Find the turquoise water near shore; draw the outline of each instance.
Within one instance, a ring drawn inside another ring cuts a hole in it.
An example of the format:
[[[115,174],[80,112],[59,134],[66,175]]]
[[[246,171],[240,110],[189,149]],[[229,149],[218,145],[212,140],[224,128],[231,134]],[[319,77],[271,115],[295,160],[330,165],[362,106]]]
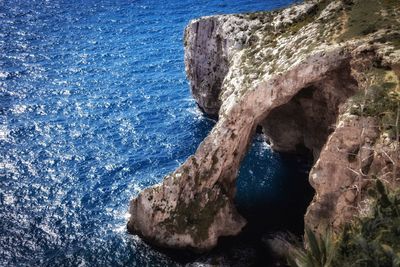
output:
[[[246,12],[279,8],[293,2],[288,0],[191,1],[187,0],[175,1],[126,0],[108,1],[30,1],[0,1],[0,252],[0,266],[165,266],[177,264],[169,256],[153,249],[137,237],[126,233],[128,203],[141,189],[161,181],[162,177],[180,165],[197,147],[215,123],[201,114],[190,94],[183,63],[183,29],[191,19],[205,15]],[[242,212],[250,214],[262,204],[267,206],[293,195],[285,181],[292,175],[290,169],[303,174],[302,164],[292,160],[288,163],[278,154],[272,153],[262,140],[258,137],[240,172],[237,202]]]

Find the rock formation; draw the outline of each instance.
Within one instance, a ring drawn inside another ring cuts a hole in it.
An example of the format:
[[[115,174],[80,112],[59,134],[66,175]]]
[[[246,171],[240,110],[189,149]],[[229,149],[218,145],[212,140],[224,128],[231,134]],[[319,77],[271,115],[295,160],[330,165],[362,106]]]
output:
[[[238,15],[211,16],[192,21],[185,30],[185,64],[193,95],[200,107],[207,113],[219,118],[216,125],[194,154],[159,184],[144,190],[131,202],[128,230],[157,245],[174,248],[187,248],[197,251],[209,250],[216,245],[219,237],[238,234],[246,223],[245,219],[237,212],[233,202],[236,189],[235,183],[240,164],[251,141],[257,125],[261,125],[274,150],[281,151],[295,151],[304,146],[313,152],[315,164],[310,173],[310,182],[317,192],[305,216],[306,225],[319,232],[329,225],[337,227],[350,218],[367,199],[365,192],[372,175],[385,175],[394,186],[400,172],[396,169],[400,160],[398,148],[398,126],[393,129],[393,105],[398,105],[400,66],[400,4],[388,0],[378,6],[375,0],[368,0],[371,10],[365,11],[362,0],[338,0],[334,1],[310,1],[281,10]],[[366,96],[372,86],[385,88],[382,92],[388,100],[380,108],[390,108],[376,118],[372,110],[365,111],[367,101],[361,102],[354,95]],[[362,12],[373,12],[371,19],[380,27],[376,28],[362,24]],[[390,113],[391,126],[384,128],[381,119]]]

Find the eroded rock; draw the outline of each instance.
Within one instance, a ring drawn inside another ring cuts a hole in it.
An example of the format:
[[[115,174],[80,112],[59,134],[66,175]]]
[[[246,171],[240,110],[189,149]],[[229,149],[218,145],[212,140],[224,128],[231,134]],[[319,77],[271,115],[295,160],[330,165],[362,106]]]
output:
[[[354,169],[370,173],[389,166],[369,151],[379,143],[382,147],[380,155],[389,154],[398,161],[398,156],[381,141],[374,119],[348,115],[349,97],[363,89],[364,79],[363,70],[357,66],[380,64],[396,72],[399,61],[393,61],[399,50],[391,42],[382,43],[382,39],[398,34],[398,29],[381,30],[356,38],[343,38],[347,22],[347,3],[338,0],[328,5],[323,1],[311,1],[279,11],[239,15],[212,16],[193,21],[185,30],[185,61],[192,92],[200,107],[211,115],[220,115],[217,124],[191,157],[159,184],[144,190],[131,202],[128,230],[158,245],[173,248],[187,248],[197,251],[209,250],[216,245],[220,236],[235,235],[241,231],[246,221],[237,211],[233,202],[236,190],[235,182],[240,163],[246,152],[257,126],[261,124],[276,150],[291,151],[301,144],[313,151],[316,162],[310,174],[310,182],[317,191],[305,217],[308,226],[318,231],[328,225],[339,226],[356,212],[354,208],[364,198],[359,194],[367,184],[354,176]]]

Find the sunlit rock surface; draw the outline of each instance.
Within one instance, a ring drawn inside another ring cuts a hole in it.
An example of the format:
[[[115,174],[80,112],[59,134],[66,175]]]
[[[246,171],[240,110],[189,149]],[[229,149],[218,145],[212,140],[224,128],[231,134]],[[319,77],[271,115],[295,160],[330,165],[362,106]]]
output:
[[[187,248],[197,251],[209,250],[216,245],[219,237],[238,234],[247,222],[237,211],[233,202],[236,189],[235,181],[240,163],[244,156],[257,126],[261,125],[274,150],[290,152],[305,147],[313,152],[315,164],[310,174],[310,181],[317,193],[306,215],[306,225],[321,232],[328,225],[339,226],[354,215],[359,204],[366,199],[364,192],[368,185],[368,175],[386,168],[388,172],[396,173],[382,157],[387,153],[393,162],[399,160],[398,148],[393,145],[393,136],[387,137],[374,118],[352,112],[352,96],[365,90],[366,81],[382,85],[391,74],[391,90],[397,93],[400,61],[398,38],[400,28],[390,26],[399,22],[395,14],[399,13],[399,7],[383,6],[381,11],[390,10],[392,23],[373,30],[354,29],[354,24],[349,24],[349,17],[361,7],[358,1],[310,1],[278,11],[238,15],[211,16],[192,21],[185,30],[185,57],[186,69],[194,98],[206,113],[220,117],[217,124],[191,157],[159,184],[142,191],[131,203],[128,230],[157,245],[174,248]],[[379,144],[382,152],[369,152],[372,147]],[[349,150],[353,156],[348,156]]]

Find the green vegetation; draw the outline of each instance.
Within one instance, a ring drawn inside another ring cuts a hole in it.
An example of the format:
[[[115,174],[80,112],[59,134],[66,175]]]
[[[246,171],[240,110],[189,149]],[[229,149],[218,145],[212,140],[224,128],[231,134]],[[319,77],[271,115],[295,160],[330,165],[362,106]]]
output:
[[[370,195],[376,199],[373,207],[371,216],[359,219],[355,222],[344,229],[338,241],[337,250],[337,256],[335,260],[335,266],[362,266],[400,266],[400,193],[399,191],[388,194],[387,190],[381,180],[376,180],[376,190],[370,190]]]
[[[391,139],[396,139],[400,130],[399,114],[400,106],[400,91],[399,80],[396,74],[392,71],[379,68],[373,68],[366,76],[367,81],[363,89],[364,89],[351,98],[352,106],[350,109],[350,113],[354,115],[375,117],[379,119],[382,131],[387,133]]]
[[[330,2],[329,0],[321,0],[318,4],[314,9],[310,10],[310,13],[296,21],[292,24],[288,25],[284,30],[285,33],[294,34],[296,34],[300,29],[304,27],[310,23],[315,22],[315,20],[319,17],[321,13],[327,6]]]
[[[323,43],[342,42],[352,39],[361,38],[380,30],[388,30],[379,42],[390,42],[396,49],[400,47],[400,41],[399,34],[395,31],[400,29],[400,0],[342,0],[343,5],[320,20],[316,20],[332,1],[328,0],[320,0],[314,8],[310,9],[308,13],[297,17],[290,23],[283,23],[275,26],[271,24],[274,17],[278,15],[281,11],[252,13],[241,16],[250,20],[258,20],[261,22],[252,26],[248,33],[249,37],[243,50],[241,61],[242,74],[244,78],[242,87],[244,92],[251,87],[253,81],[261,78],[267,73],[272,74],[278,72],[285,67],[280,64],[276,64],[279,58],[281,62],[289,62],[294,57],[312,52],[315,48]],[[310,25],[317,29],[312,38],[307,34],[299,32]],[[295,40],[296,44],[295,47],[290,40]],[[281,49],[276,49],[278,45]],[[287,60],[283,61],[282,57]]]
[[[214,194],[209,189],[208,192],[197,193],[189,203],[185,203],[184,201],[179,201],[171,217],[162,223],[170,232],[174,232],[180,234],[187,234],[191,235],[194,241],[198,243],[208,238],[208,232],[209,228],[213,222],[216,215],[220,209],[224,206],[227,201],[223,195],[218,195],[215,200],[204,201],[205,196]],[[206,203],[204,207],[200,204],[205,202]]]
[[[345,226],[338,235],[331,235],[330,232],[322,236],[315,235],[312,231],[306,231],[307,245],[307,249],[295,247],[289,257],[288,262],[290,266],[297,267],[313,266],[314,267],[344,266],[349,267],[366,267],[373,266],[382,267],[391,266],[396,267],[400,266],[400,190],[389,193],[381,180],[377,179],[374,189],[370,189],[368,192],[371,198],[374,199],[369,216],[356,218],[352,223]]]
[[[312,23],[317,23],[316,19],[331,1],[327,0],[321,0],[318,4],[309,10],[308,13],[295,17],[293,22],[283,23],[275,27],[271,23],[273,17],[278,15],[280,11],[268,12],[260,12],[248,14],[244,17],[248,19],[261,21],[261,25],[253,26],[249,33],[249,37],[241,59],[244,79],[243,88],[247,89],[255,79],[259,79],[266,74],[266,64],[271,66],[268,71],[269,74],[279,71],[279,67],[275,60],[284,55],[288,60],[294,56],[297,51],[290,48],[280,47],[277,55],[273,55],[268,48],[276,49],[279,41],[286,38],[293,38],[301,29],[306,27]],[[325,33],[326,23],[320,23],[321,28],[317,37],[312,39],[312,44],[307,44],[307,49],[301,51],[304,53],[308,53],[320,43],[320,38]],[[302,41],[306,40],[308,36],[304,35],[297,38],[296,42],[299,46]]]
[[[343,40],[348,40],[354,38],[361,37],[381,29],[400,29],[400,23],[398,20],[398,13],[400,6],[400,1],[396,0],[355,0],[353,1],[346,1],[348,14],[347,13],[348,20],[346,30],[340,38]]]
[[[327,267],[331,266],[335,255],[336,250],[335,243],[333,240],[331,232],[327,232],[326,236],[318,236],[314,234],[310,229],[306,229],[306,237],[308,241],[308,248],[307,250],[300,248],[294,249],[288,260],[289,265],[293,267],[306,267],[304,266]]]

